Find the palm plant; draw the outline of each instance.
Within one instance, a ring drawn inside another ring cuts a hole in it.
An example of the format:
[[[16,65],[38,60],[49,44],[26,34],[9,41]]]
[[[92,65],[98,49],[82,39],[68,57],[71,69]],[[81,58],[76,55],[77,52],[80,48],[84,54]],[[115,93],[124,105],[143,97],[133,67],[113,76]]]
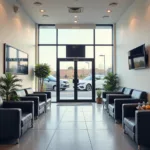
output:
[[[119,79],[117,75],[117,74],[112,73],[108,73],[106,77],[105,75],[104,81],[104,85],[103,86],[105,91],[116,91],[119,87]]]
[[[7,73],[2,77],[0,77],[0,95],[6,99],[6,101],[9,101],[10,99],[10,97],[14,97],[14,95],[13,95],[16,90],[20,87],[23,87],[17,82],[21,82],[22,80],[17,78],[17,76],[15,75],[10,74],[12,73]]]
[[[51,71],[49,66],[46,64],[37,64],[35,67],[35,76],[39,78],[40,82],[40,91],[43,91],[44,78],[48,77]]]

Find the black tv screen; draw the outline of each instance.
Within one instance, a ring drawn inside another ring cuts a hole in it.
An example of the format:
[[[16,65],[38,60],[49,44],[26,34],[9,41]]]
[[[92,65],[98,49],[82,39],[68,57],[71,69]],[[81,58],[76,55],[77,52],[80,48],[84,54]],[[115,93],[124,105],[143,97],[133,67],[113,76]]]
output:
[[[129,69],[135,69],[146,68],[147,66],[147,60],[148,62],[147,58],[148,59],[145,48],[145,44],[144,44],[140,46],[136,48],[135,48],[132,50],[128,52],[128,59],[129,65]]]
[[[85,45],[67,45],[66,48],[66,57],[85,57]]]
[[[5,58],[4,63],[4,73],[11,72],[9,73],[18,74],[28,74],[28,54],[22,51],[11,46],[7,44],[4,44],[4,60]]]

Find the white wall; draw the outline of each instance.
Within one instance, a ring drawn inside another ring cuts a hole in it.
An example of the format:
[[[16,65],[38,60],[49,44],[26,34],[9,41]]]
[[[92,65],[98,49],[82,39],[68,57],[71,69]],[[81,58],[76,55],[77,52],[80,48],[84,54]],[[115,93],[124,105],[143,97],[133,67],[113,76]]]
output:
[[[150,4],[150,0],[135,0],[135,1],[117,23],[117,28],[116,32],[117,36],[117,52],[116,56],[117,58],[116,63],[117,73],[119,76],[121,80],[121,85],[123,86],[146,91],[149,93],[149,101],[150,99],[150,68],[145,69],[141,70],[129,70],[128,67],[128,51],[140,45],[145,43],[147,48],[148,53],[150,54]],[[149,63],[150,61],[150,55],[149,56]]]
[[[29,54],[29,75],[21,75],[17,76],[22,79],[23,79],[23,88],[30,87],[36,88],[35,87],[35,83],[34,81],[32,69],[35,65],[35,24],[27,15],[24,11],[20,5],[19,11],[18,13],[14,13],[13,10],[13,5],[14,5],[16,0],[0,0],[0,77],[3,73],[3,44],[6,43],[23,51]]]

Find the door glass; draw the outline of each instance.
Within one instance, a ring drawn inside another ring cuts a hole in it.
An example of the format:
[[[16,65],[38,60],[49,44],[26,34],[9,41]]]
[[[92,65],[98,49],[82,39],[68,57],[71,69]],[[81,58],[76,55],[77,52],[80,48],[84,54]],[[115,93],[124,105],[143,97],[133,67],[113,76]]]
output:
[[[73,82],[74,76],[74,61],[60,61],[60,91],[59,89],[60,93],[60,100],[74,100],[74,86]]]
[[[77,85],[77,90],[78,88],[77,93],[78,91],[77,96],[78,98],[76,99],[81,100],[92,100],[92,62],[90,61],[78,61],[77,64],[77,73],[78,81],[79,81]]]

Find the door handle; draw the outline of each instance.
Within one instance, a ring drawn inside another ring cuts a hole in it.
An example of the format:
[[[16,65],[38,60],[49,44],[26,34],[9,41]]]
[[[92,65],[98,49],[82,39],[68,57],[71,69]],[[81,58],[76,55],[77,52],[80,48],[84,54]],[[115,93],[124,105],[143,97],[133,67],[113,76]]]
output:
[[[73,83],[79,83],[79,79],[75,79],[77,80],[73,79]]]
[[[75,79],[73,79],[73,83],[75,83]]]

